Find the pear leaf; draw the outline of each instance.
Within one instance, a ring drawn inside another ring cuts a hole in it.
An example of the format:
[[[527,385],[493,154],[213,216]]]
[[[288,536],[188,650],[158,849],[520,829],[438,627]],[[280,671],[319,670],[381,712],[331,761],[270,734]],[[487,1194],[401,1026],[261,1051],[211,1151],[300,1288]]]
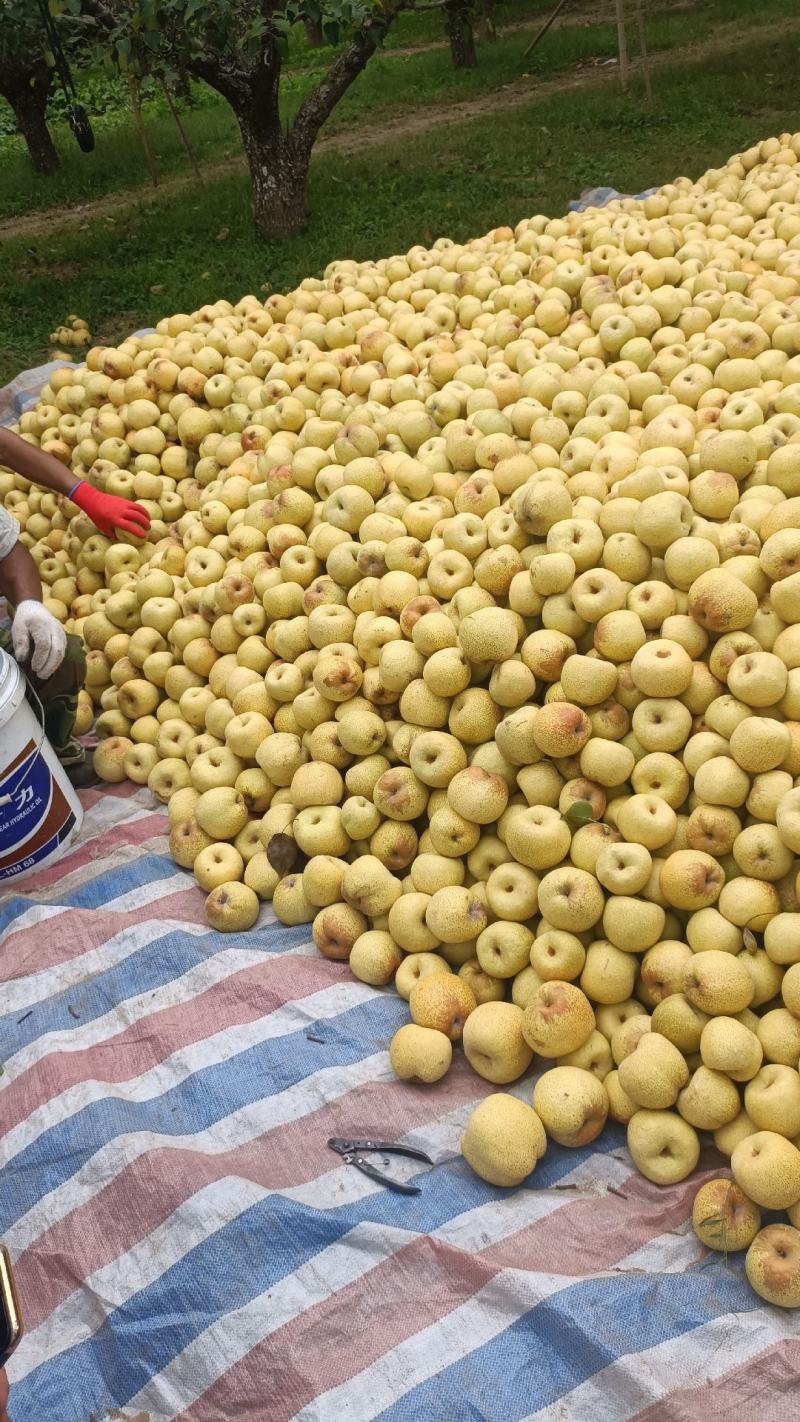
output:
[[[293,867],[298,857],[298,847],[292,836],[283,833],[279,833],[272,836],[266,847],[266,855],[271,866],[279,875],[283,876],[289,873]]]
[[[586,800],[580,799],[573,802],[565,812],[562,817],[569,825],[575,828],[594,822],[594,816],[591,804]]]

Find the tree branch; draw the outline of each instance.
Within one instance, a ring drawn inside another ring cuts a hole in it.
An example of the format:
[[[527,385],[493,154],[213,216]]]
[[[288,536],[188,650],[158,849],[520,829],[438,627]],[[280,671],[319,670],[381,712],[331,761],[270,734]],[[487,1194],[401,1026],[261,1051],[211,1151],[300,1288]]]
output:
[[[181,65],[189,73],[205,82],[229,102],[240,101],[246,84],[246,76],[242,68],[233,61],[221,55],[203,53],[186,58]],[[111,37],[118,29],[119,17],[105,0],[82,0],[82,11],[88,15]],[[170,37],[167,33],[164,37],[169,42]]]
[[[105,30],[110,33],[116,28],[119,19],[110,8],[101,0],[81,0],[81,6],[82,12],[88,15]]]
[[[291,129],[291,133],[297,147],[309,154],[321,128],[349,87],[363,70],[378,46],[377,34],[373,38],[372,27],[366,23],[357,33],[346,49],[337,57],[316,86],[302,103]],[[385,33],[401,9],[410,8],[406,0],[402,0],[389,12],[381,31]]]
[[[202,54],[185,59],[185,69],[195,77],[205,82],[235,107],[250,90],[250,81],[244,70],[233,61],[222,56]]]

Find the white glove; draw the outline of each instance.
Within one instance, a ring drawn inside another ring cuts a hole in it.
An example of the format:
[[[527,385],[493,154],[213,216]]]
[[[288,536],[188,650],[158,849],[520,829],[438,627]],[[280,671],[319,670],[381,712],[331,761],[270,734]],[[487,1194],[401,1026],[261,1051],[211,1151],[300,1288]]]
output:
[[[31,669],[38,678],[45,680],[54,673],[63,660],[66,652],[66,633],[56,618],[39,602],[32,599],[26,599],[18,604],[12,625],[12,640],[15,657],[19,663],[25,664],[32,648]]]

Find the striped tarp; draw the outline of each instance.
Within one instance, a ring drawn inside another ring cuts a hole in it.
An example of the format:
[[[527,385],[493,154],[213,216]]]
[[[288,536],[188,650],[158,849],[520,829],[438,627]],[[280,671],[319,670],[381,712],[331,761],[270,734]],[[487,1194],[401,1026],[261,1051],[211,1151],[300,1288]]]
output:
[[[633,195],[622,193],[609,186],[601,186],[583,190],[579,198],[570,202],[567,207],[569,211],[582,211],[602,207],[613,201],[630,199]],[[657,188],[649,188],[635,195],[636,200],[640,200],[657,191]]]
[[[551,1148],[525,1189],[504,1192],[478,1181],[458,1155],[459,1135],[472,1104],[487,1091],[459,1059],[445,1081],[428,1090],[394,1082],[385,1049],[406,1008],[391,992],[371,990],[316,954],[304,929],[281,929],[266,910],[257,929],[240,937],[215,934],[204,923],[202,895],[166,855],[165,816],[145,791],[126,786],[84,795],[88,811],[81,840],[64,859],[0,900],[2,1176],[0,1230],[16,1261],[28,1332],[11,1365],[13,1422],[289,1422],[534,1422],[712,1422],[736,1413],[737,1422],[770,1422],[796,1417],[800,1347],[796,1315],[757,1306],[737,1260],[705,1260],[686,1223],[696,1180],[663,1192],[635,1174],[617,1127],[584,1151]],[[330,1134],[376,1135],[419,1145],[436,1165],[392,1164],[422,1186],[417,1197],[402,1197],[375,1185],[326,1149]],[[513,1089],[529,1097],[530,1080]]]

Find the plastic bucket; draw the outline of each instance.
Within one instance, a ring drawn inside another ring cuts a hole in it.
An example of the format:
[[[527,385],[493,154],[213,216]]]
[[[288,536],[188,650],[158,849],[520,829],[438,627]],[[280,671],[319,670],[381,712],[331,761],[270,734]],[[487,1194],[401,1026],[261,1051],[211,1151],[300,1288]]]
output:
[[[55,861],[77,835],[81,826],[83,814],[79,801],[45,736],[43,726],[27,700],[25,678],[14,660],[0,650],[0,890],[9,881],[18,879]]]

